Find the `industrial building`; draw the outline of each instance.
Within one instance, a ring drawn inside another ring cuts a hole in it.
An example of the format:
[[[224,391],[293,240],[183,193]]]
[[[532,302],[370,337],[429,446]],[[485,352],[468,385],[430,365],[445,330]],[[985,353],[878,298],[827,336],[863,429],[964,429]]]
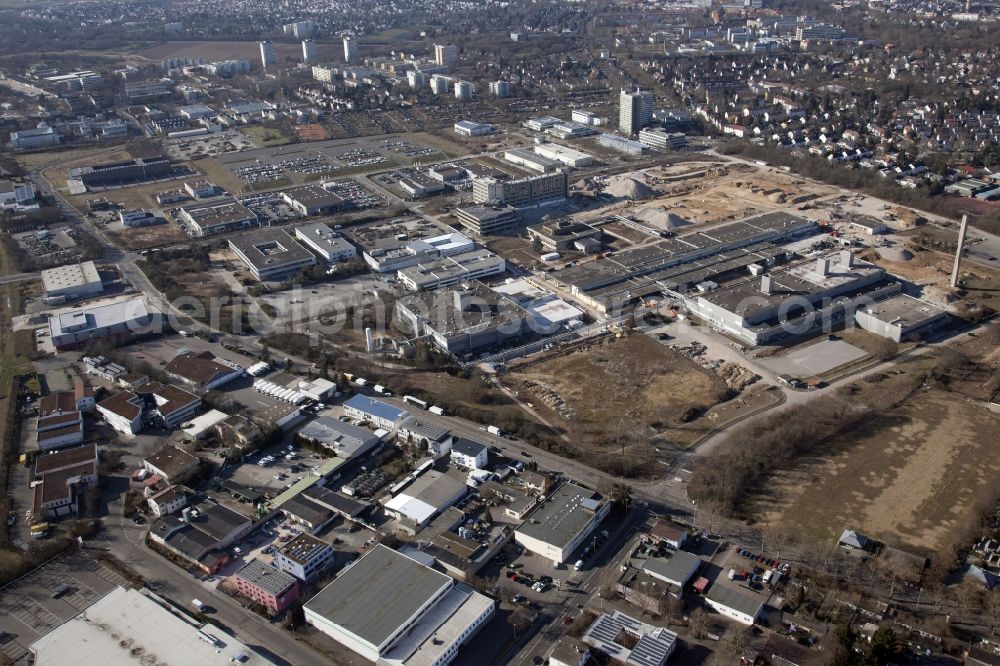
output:
[[[411,197],[416,198],[420,198],[440,193],[446,191],[447,187],[444,183],[429,176],[421,173],[416,173],[399,179],[398,184],[401,190]]]
[[[454,124],[454,131],[459,134],[466,136],[482,136],[494,133],[496,129],[493,125],[465,120],[461,120]],[[432,85],[434,81],[432,78]]]
[[[522,226],[521,218],[513,207],[505,205],[473,205],[454,208],[454,215],[464,227],[473,233],[480,236],[493,235],[506,235],[518,232]]]
[[[42,286],[49,303],[53,304],[61,300],[74,300],[103,293],[103,284],[98,271],[93,261],[86,261],[75,264],[69,264],[41,271]]]
[[[428,336],[438,347],[452,354],[468,354],[500,347],[513,339],[523,336],[528,330],[529,313],[513,300],[476,281],[461,288],[447,288],[405,296],[396,302],[394,316],[398,325],[413,336]]]
[[[306,533],[297,536],[283,546],[275,553],[273,564],[276,568],[293,576],[303,582],[309,582],[324,571],[335,562],[334,552],[330,544]]]
[[[623,224],[633,231],[646,235],[650,241],[608,254],[599,262],[589,262],[562,269],[551,274],[554,279],[570,288],[573,294],[589,305],[604,312],[612,311],[628,302],[653,293],[699,291],[734,276],[750,275],[751,269],[761,275],[764,269],[789,261],[795,255],[783,246],[797,239],[817,232],[818,228],[814,222],[785,213],[770,213],[664,239],[660,231],[623,218],[611,218],[601,226],[602,233],[611,234],[612,221]]]
[[[560,121],[546,129],[546,133],[562,140],[581,138],[597,134],[597,130],[590,126],[570,121]]]
[[[231,560],[225,549],[242,539],[251,531],[253,524],[249,518],[221,504],[211,501],[203,501],[184,508],[181,515],[172,514],[163,517],[153,523],[148,532],[150,539],[183,559],[201,571],[212,575]]]
[[[898,294],[886,299],[863,306],[855,312],[855,322],[865,330],[897,342],[911,340],[949,324],[952,319],[947,311],[939,307],[904,294]]]
[[[350,417],[370,422],[377,427],[390,431],[395,431],[402,422],[409,416],[409,412],[385,402],[359,394],[356,394],[343,403],[344,412]]]
[[[505,160],[511,163],[539,173],[546,173],[554,171],[560,167],[560,162],[554,159],[551,159],[527,148],[515,148],[504,152],[503,156]]]
[[[536,206],[564,201],[568,195],[568,177],[565,171],[560,170],[555,172],[511,180],[502,180],[491,176],[473,179],[473,201],[478,204],[504,205],[519,208]]]
[[[569,167],[578,168],[591,165],[594,161],[594,157],[585,152],[579,150],[553,143],[545,143],[534,146],[534,152],[539,156],[553,160]]]
[[[858,306],[901,292],[901,284],[890,277],[881,267],[857,259],[847,250],[810,259],[795,261],[766,273],[734,280],[721,287],[708,286],[703,294],[683,297],[691,313],[713,326],[751,345],[759,345],[808,334],[824,325],[833,326],[852,320]]]
[[[621,90],[619,97],[619,130],[623,133],[629,135],[635,135],[652,121],[654,98],[653,92],[647,91],[631,91]]]
[[[435,470],[428,470],[382,505],[385,513],[398,521],[401,528],[411,534],[415,534],[422,530],[437,515],[460,500],[466,495],[468,488],[463,480]]]
[[[631,156],[641,156],[646,149],[646,146],[640,142],[615,134],[605,132],[600,134],[597,138],[597,143],[602,146],[624,153]]]
[[[14,150],[29,150],[46,147],[59,144],[61,139],[60,135],[51,127],[40,127],[36,128],[18,131],[10,133],[10,147]]]
[[[15,183],[9,180],[0,180],[0,208],[5,209],[21,210],[37,208],[37,200],[35,190],[32,183]]]
[[[171,162],[163,156],[148,158],[138,158],[128,161],[90,166],[70,168],[68,175],[69,179],[80,181],[86,187],[94,187],[116,185],[130,182],[151,180],[169,175],[174,170]]]
[[[583,545],[610,510],[610,503],[595,492],[571,483],[564,483],[515,531],[515,541],[528,550],[549,559],[557,564],[567,562],[578,548]]]
[[[181,219],[189,225],[196,236],[203,237],[225,232],[252,227],[258,225],[258,218],[256,214],[235,199],[225,199],[221,200],[180,207],[179,214]]]
[[[307,185],[280,192],[280,198],[294,210],[304,216],[325,214],[340,211],[346,206],[343,198],[319,185]]]
[[[299,244],[284,230],[277,228],[263,228],[231,239],[228,243],[230,248],[249,269],[256,279],[263,281],[276,281],[288,278],[316,264],[315,256]]]
[[[91,341],[112,335],[131,335],[147,332],[155,319],[154,314],[147,309],[144,299],[140,297],[108,304],[94,306],[50,316],[48,322],[50,337],[53,344],[59,351],[82,346]]]
[[[87,489],[98,481],[98,457],[96,445],[92,443],[81,446],[41,455],[36,458],[32,486],[33,496],[32,513],[35,520],[74,514],[78,512],[80,498]]]
[[[503,273],[506,269],[506,263],[503,258],[486,249],[477,249],[472,251],[435,260],[400,269],[397,273],[397,277],[406,288],[412,291],[419,291],[440,288],[467,281]]]
[[[560,219],[554,221],[541,223],[527,228],[527,232],[530,240],[539,242],[545,252],[581,251],[588,252],[594,247],[600,248],[602,244],[603,234],[600,226],[590,221],[586,222],[566,219]]]
[[[186,181],[183,186],[188,195],[196,200],[214,197],[218,192],[219,188],[213,183],[205,179],[199,179],[191,181]]]
[[[274,663],[211,623],[201,624],[193,621],[167,601],[147,589],[115,588],[64,623],[60,624],[30,645],[31,662],[40,666],[51,666],[70,663],[89,664],[123,664],[136,662],[136,651],[140,646],[145,657],[154,656],[159,666],[231,666],[238,663],[244,666],[266,666]]]
[[[405,555],[380,544],[374,547],[305,605],[306,620],[320,631],[367,660],[397,666],[414,666],[423,665],[446,666],[452,662],[460,649],[494,616],[495,604],[491,599]]]
[[[338,233],[329,228],[326,224],[319,222],[297,226],[295,230],[295,237],[329,264],[348,260],[358,255],[355,246]]]
[[[325,416],[320,416],[302,427],[296,434],[296,441],[314,446],[321,446],[336,454],[338,458],[349,459],[364,455],[377,446],[382,440],[379,435],[369,430]]]
[[[218,358],[210,350],[198,353],[189,352],[178,354],[164,367],[164,371],[170,378],[181,382],[199,393],[204,393],[219,387],[244,375],[244,371],[241,366]]]
[[[676,588],[678,594],[690,581],[702,565],[701,559],[694,555],[685,551],[676,550],[666,559],[656,557],[647,559],[642,566],[643,571],[653,577],[661,580]]]
[[[371,268],[380,273],[393,272],[419,263],[466,253],[475,249],[475,245],[469,238],[458,232],[452,232],[437,236],[411,241],[405,244],[401,242],[388,246],[381,246],[365,250],[363,254],[365,261]]]
[[[766,597],[754,592],[744,591],[734,586],[727,585],[725,581],[717,580],[708,591],[705,600],[708,605],[719,613],[744,624],[751,625],[755,623],[762,613],[766,599]]]
[[[270,615],[280,614],[299,598],[300,592],[296,578],[289,574],[254,558],[229,578],[234,584],[238,594],[264,606]]]
[[[683,133],[675,132],[670,132],[661,127],[643,128],[639,133],[639,140],[642,145],[662,151],[675,150],[683,148],[687,143],[687,137]]]

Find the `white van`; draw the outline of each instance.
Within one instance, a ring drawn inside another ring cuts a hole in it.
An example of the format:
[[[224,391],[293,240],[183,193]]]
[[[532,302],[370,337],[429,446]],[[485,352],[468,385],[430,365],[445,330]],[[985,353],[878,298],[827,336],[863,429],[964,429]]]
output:
[[[574,568],[577,571],[581,571],[584,565],[584,561],[582,559],[580,560],[579,560],[575,563]]]

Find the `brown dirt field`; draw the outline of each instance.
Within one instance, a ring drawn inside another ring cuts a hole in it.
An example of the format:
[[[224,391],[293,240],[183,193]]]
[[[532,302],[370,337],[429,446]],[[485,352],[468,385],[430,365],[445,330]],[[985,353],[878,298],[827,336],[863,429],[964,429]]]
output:
[[[914,258],[906,262],[892,262],[875,258],[874,263],[884,267],[890,272],[918,285],[931,286],[948,292],[953,260],[951,255],[934,250],[913,248]],[[970,262],[963,262],[962,267],[962,276],[966,289],[966,300],[995,309],[1000,309],[1000,271]]]
[[[761,523],[781,528],[804,538],[831,541],[847,526],[886,542],[929,552],[947,546],[974,516],[977,504],[993,491],[1000,468],[1000,416],[988,411],[984,406],[941,391],[922,391],[867,430],[852,434],[851,440],[829,458],[812,461],[769,482],[771,495],[758,511]]]
[[[300,140],[305,142],[320,141],[330,139],[329,135],[325,128],[320,124],[316,123],[309,123],[311,124],[295,125],[293,128]]]
[[[190,240],[180,228],[175,223],[168,221],[164,223],[147,227],[140,227],[129,229],[123,229],[120,224],[115,225],[118,229],[106,228],[105,233],[112,238],[115,245],[126,250],[137,250],[184,242]]]
[[[620,339],[609,337],[596,342],[588,348],[532,364],[522,369],[515,368],[503,381],[554,423],[585,443],[607,446],[609,430],[624,427],[637,430],[650,429],[657,432],[681,423],[681,416],[690,409],[703,410],[717,404],[726,387],[721,379],[684,357],[673,352],[642,334],[633,334]],[[558,405],[559,398],[565,403],[565,408]]]

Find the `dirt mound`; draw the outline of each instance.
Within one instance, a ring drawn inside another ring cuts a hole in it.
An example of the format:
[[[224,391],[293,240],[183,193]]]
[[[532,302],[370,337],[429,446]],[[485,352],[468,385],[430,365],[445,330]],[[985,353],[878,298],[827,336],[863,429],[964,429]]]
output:
[[[727,362],[718,367],[717,372],[729,388],[739,392],[758,381],[760,377],[751,371],[742,366],[732,362]]]
[[[640,181],[634,178],[625,176],[618,176],[609,180],[605,192],[617,198],[622,198],[632,200],[644,200],[652,198],[658,194],[657,191]]]
[[[913,259],[914,255],[908,250],[889,247],[884,247],[877,250],[880,258],[886,261],[899,262],[907,262]]]
[[[687,226],[691,224],[691,222],[674,213],[666,211],[663,207],[651,206],[642,209],[636,213],[635,217],[639,220],[646,222],[659,228],[668,229],[674,229]]]

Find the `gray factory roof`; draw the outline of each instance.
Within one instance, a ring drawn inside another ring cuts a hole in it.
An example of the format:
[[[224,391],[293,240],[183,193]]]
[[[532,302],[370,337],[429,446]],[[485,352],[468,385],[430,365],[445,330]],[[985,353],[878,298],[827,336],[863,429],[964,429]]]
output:
[[[345,423],[333,418],[324,416],[318,418],[301,428],[298,434],[302,437],[316,442],[324,446],[335,450],[343,457],[348,458],[378,438],[373,432],[349,423]]]
[[[764,604],[761,596],[755,593],[745,592],[737,588],[728,586],[721,582],[716,582],[711,587],[706,595],[708,599],[726,607],[753,617],[757,615]]]
[[[296,236],[305,243],[310,244],[329,254],[336,254],[353,248],[352,244],[339,234],[331,229],[325,224],[320,222],[296,226]]]
[[[498,326],[523,320],[528,314],[524,308],[511,299],[491,289],[477,281],[472,281],[467,288],[447,288],[410,295],[397,300],[397,305],[417,314],[438,333],[446,336],[469,331],[494,325]],[[456,305],[456,296],[461,293],[468,307],[460,310]]]
[[[306,604],[306,610],[319,616],[375,646],[382,646],[432,598],[438,596],[453,584],[453,579],[379,543]]]
[[[256,559],[250,561],[247,565],[237,571],[233,575],[273,595],[277,595],[283,592],[296,583],[296,579],[290,575]]]
[[[829,259],[829,270],[825,276],[816,271],[818,259],[808,259],[777,269],[770,274],[770,293],[765,294],[761,289],[762,277],[755,277],[742,280],[704,295],[705,300],[726,310],[748,317],[755,312],[776,307],[790,297],[795,296],[808,297],[837,289],[866,278],[884,274],[884,270],[876,265],[854,259],[854,266],[844,266],[842,253],[833,253],[819,259]]]
[[[398,273],[401,279],[411,281],[418,288],[450,280],[458,281],[475,271],[501,272],[506,268],[505,260],[487,249],[476,249],[471,251],[399,269]]]
[[[649,558],[643,565],[644,571],[667,582],[683,587],[701,564],[701,559],[690,553],[683,551],[676,551],[669,559]]]
[[[282,191],[281,196],[307,207],[329,208],[342,205],[345,201],[342,197],[318,185],[306,185]]]
[[[946,310],[932,304],[904,294],[900,294],[875,303],[865,308],[866,312],[880,321],[897,324],[904,327],[916,324],[946,312]]]
[[[44,291],[52,292],[73,287],[81,287],[94,284],[98,284],[102,281],[93,260],[41,270],[41,275]]]
[[[266,227],[228,239],[230,244],[244,259],[259,270],[265,270],[278,265],[295,263],[313,258],[312,254],[282,229]]]
[[[517,531],[523,534],[557,546],[565,546],[586,526],[604,500],[595,492],[570,483],[564,483],[551,496]]]

